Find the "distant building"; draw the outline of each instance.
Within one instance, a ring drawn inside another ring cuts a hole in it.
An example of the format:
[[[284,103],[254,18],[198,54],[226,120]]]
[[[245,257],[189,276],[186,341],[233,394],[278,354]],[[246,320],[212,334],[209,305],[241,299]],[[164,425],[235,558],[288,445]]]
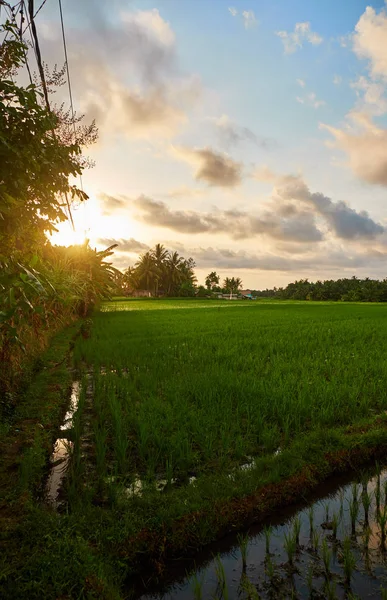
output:
[[[219,300],[220,299],[237,300],[238,298],[238,294],[223,293],[219,293],[217,296]]]
[[[253,299],[252,292],[251,290],[241,290],[239,293],[242,298]]]
[[[151,297],[152,295],[150,291],[146,290],[134,290],[131,295],[134,297],[139,297],[137,298],[144,297]]]

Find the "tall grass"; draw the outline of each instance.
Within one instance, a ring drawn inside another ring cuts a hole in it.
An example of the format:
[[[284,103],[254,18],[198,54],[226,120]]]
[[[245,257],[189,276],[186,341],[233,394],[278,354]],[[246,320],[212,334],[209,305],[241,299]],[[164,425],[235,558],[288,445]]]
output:
[[[245,570],[247,566],[247,557],[248,551],[249,537],[248,533],[244,534],[238,534],[237,538],[241,554],[242,562],[242,566],[243,570]]]
[[[95,314],[91,339],[77,339],[74,351],[75,362],[80,366],[85,363],[95,367],[94,385],[103,418],[99,419],[99,468],[103,471],[102,440],[106,442],[106,460],[110,460],[121,477],[136,472],[150,479],[158,473],[169,479],[186,476],[188,472],[196,473],[223,469],[243,462],[244,457],[271,453],[305,433],[353,423],[369,414],[371,410],[387,408],[382,382],[387,374],[387,367],[381,359],[386,342],[383,306],[331,306],[229,303],[157,300],[144,302],[135,301],[106,304],[102,312]],[[371,347],[366,347],[362,340],[371,333],[375,339]],[[98,374],[100,365],[106,368],[106,376]],[[365,388],[361,383],[365,380],[372,382]]]

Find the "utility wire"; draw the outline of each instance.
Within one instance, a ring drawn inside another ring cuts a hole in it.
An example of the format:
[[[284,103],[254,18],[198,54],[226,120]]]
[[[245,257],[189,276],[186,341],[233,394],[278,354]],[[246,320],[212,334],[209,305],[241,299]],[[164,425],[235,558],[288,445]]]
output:
[[[47,87],[45,79],[44,71],[41,56],[38,38],[35,24],[34,19],[34,0],[28,0],[28,6],[30,22],[34,44],[38,67],[41,79],[47,109],[51,112],[50,104],[49,100]]]
[[[67,49],[66,37],[65,32],[63,14],[62,8],[62,4],[61,0],[59,0],[59,6],[61,25],[63,42],[65,61],[66,66],[68,87],[69,93],[71,112],[73,125],[74,137],[74,144],[76,140],[76,133],[75,116],[72,93],[71,82]],[[80,186],[83,193],[83,185],[82,178],[81,174],[79,175],[80,181]]]
[[[39,7],[34,14],[34,19],[43,7],[47,1],[48,0],[43,0],[43,1]],[[24,29],[23,31],[23,35],[29,27],[29,20],[28,23]]]

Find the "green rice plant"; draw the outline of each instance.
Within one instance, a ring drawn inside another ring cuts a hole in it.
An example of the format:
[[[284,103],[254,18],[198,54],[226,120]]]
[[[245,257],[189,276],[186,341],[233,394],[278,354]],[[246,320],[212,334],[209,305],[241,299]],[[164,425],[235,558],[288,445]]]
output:
[[[308,565],[307,573],[306,578],[307,585],[309,596],[309,598],[312,598],[314,593],[313,584],[314,575],[313,570],[313,563],[311,560]]]
[[[363,541],[365,553],[367,554],[369,550],[369,543],[371,535],[371,530],[368,524],[367,524],[364,529],[363,532]]]
[[[106,472],[106,465],[107,433],[107,429],[101,425],[95,423],[94,428],[94,434],[96,457],[96,468],[98,476],[101,482],[105,476]]]
[[[377,522],[380,528],[380,533],[381,545],[382,549],[385,549],[386,532],[387,518],[387,506],[384,506],[383,510],[380,510],[377,514]]]
[[[270,582],[274,579],[275,572],[274,564],[271,558],[270,554],[267,554],[265,560],[265,572]]]
[[[364,513],[365,523],[368,524],[369,516],[369,511],[371,504],[371,495],[372,494],[368,493],[367,488],[363,489],[363,491],[361,497],[364,510]]]
[[[194,598],[194,600],[203,600],[203,582],[204,584],[203,576],[201,580],[199,580],[196,573],[195,573],[193,577],[192,590]]]
[[[297,548],[297,541],[294,534],[294,531],[289,531],[284,533],[284,547],[288,557],[288,561],[291,566],[293,563],[294,556],[296,552]]]
[[[374,494],[375,494],[376,508],[376,513],[377,515],[380,511],[381,498],[381,494],[380,485],[377,483]]]
[[[310,534],[311,539],[312,537],[312,533],[314,529],[314,507],[313,505],[309,508],[308,513],[309,522]]]
[[[387,600],[387,590],[386,588],[382,588],[380,589],[381,595],[381,600]]]
[[[381,496],[381,470],[380,466],[378,462],[376,462],[376,485],[375,490],[376,510],[377,514],[378,514],[380,510]]]
[[[293,533],[297,548],[299,545],[299,539],[301,528],[301,520],[300,516],[296,516],[293,520]]]
[[[339,493],[340,505],[339,513],[340,517],[340,519],[342,519],[344,514],[344,505],[345,493],[343,489],[341,489]]]
[[[346,585],[350,585],[353,572],[355,568],[356,564],[356,560],[354,555],[351,549],[351,538],[345,537],[343,544],[342,555],[343,567]]]
[[[270,543],[272,532],[272,527],[270,524],[269,526],[265,526],[263,530],[264,531],[265,541],[265,551],[266,555],[269,555],[270,553]]]
[[[172,485],[173,473],[173,466],[172,455],[166,462],[166,475],[167,485],[170,486]]]
[[[334,513],[332,517],[332,534],[334,539],[338,538],[337,537],[338,525],[339,527],[340,521],[340,515],[336,513]]]
[[[239,546],[241,554],[242,560],[242,564],[243,570],[245,570],[247,565],[247,557],[248,551],[249,537],[248,533],[244,534],[239,534],[237,535],[237,539]]]
[[[330,574],[330,570],[331,558],[332,554],[327,542],[326,538],[324,537],[321,545],[323,562],[324,566],[325,576],[327,578],[329,578]]]
[[[324,584],[324,594],[326,599],[329,600],[335,600],[337,599],[336,588],[336,582],[333,580],[329,580],[327,579]]]
[[[329,520],[329,508],[330,506],[328,502],[324,505],[325,511],[325,522],[328,522]]]
[[[356,531],[356,522],[358,517],[359,509],[359,503],[357,495],[357,489],[356,486],[353,490],[352,498],[349,501],[349,507],[351,522],[352,535],[355,535]]]
[[[220,595],[216,597],[224,600],[228,600],[229,596],[228,591],[224,566],[219,555],[217,555],[215,559],[215,571],[217,579],[217,583],[218,591]]]
[[[260,596],[255,586],[250,580],[247,576],[246,573],[242,573],[241,581],[240,586],[240,590],[242,591],[246,594],[247,600],[260,600]]]
[[[312,544],[313,550],[317,553],[319,548],[320,536],[318,531],[316,530],[313,531],[312,540]]]

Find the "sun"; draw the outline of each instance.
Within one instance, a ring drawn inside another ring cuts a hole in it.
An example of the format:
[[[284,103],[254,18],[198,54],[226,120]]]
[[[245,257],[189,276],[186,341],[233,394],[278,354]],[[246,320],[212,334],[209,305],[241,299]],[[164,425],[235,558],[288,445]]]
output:
[[[78,226],[74,227],[68,222],[60,224],[56,226],[58,231],[53,233],[49,238],[53,245],[65,246],[78,245],[82,244],[86,241],[87,237],[87,231]]]

